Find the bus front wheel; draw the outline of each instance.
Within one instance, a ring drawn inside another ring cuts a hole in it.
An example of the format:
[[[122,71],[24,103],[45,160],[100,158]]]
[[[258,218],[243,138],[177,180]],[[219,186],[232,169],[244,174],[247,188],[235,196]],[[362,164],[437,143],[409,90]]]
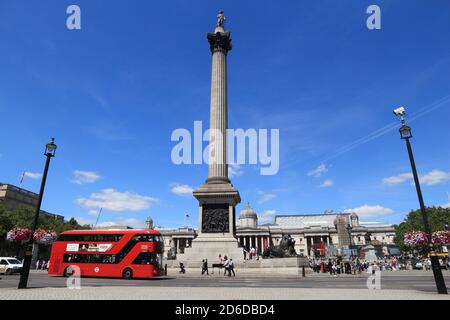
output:
[[[133,275],[133,273],[131,269],[130,268],[126,268],[123,272],[122,276],[124,280],[125,279],[128,280],[132,279]]]

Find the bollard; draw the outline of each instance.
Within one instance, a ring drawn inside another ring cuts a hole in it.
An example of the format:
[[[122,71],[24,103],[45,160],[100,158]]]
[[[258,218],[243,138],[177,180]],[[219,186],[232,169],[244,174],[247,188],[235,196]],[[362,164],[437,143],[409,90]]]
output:
[[[302,277],[305,277],[306,276],[305,267],[306,266],[302,266]]]
[[[167,264],[165,264],[164,269],[164,273],[166,277],[167,275]]]

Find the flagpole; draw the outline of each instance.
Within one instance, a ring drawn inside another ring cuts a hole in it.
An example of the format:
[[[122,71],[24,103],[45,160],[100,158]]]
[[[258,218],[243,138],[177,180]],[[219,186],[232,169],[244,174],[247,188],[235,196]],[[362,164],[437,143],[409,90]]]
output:
[[[102,211],[102,208],[100,208],[99,213],[98,213],[96,221],[94,226],[93,228],[94,230],[98,222],[100,215]]]
[[[27,171],[23,171],[21,176],[20,179],[20,183],[19,181],[20,186],[21,186],[26,172]]]

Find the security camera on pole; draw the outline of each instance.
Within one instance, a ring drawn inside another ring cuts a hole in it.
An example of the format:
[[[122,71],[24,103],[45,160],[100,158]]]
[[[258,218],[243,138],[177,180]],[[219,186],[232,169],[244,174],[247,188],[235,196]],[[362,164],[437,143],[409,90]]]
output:
[[[404,107],[399,107],[393,111],[395,115],[399,116],[401,121],[402,126],[399,131],[402,139],[406,141],[407,148],[414,179],[415,184],[418,197],[424,226],[424,230],[427,235],[428,242],[429,248],[429,254],[432,266],[434,277],[436,284],[437,290],[439,294],[447,294],[447,290],[440,265],[438,256],[436,255],[434,245],[432,241],[432,235],[423,199],[418,176],[415,163],[411,145],[409,139],[413,138],[412,137],[411,128],[406,125],[405,117],[406,111]]]

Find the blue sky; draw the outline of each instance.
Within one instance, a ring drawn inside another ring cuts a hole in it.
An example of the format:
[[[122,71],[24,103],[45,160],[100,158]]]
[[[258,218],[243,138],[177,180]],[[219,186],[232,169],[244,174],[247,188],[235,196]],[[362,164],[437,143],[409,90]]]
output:
[[[229,127],[234,128],[280,128],[280,171],[274,176],[260,176],[258,165],[242,165],[232,180],[244,200],[237,208],[238,213],[248,200],[265,223],[275,214],[310,213],[356,209],[363,221],[401,222],[408,210],[418,208],[417,197],[409,175],[410,171],[405,145],[399,138],[392,109],[401,105],[407,108],[414,136],[413,143],[426,205],[447,205],[450,201],[450,136],[448,128],[450,116],[450,3],[446,1],[289,1],[83,1],[41,0],[38,5],[21,0],[10,1],[0,0],[0,129],[0,181],[18,185],[21,172],[29,172],[22,186],[35,192],[39,190],[40,176],[44,163],[43,146],[54,136],[59,147],[51,165],[42,209],[89,223],[95,221],[95,212],[104,207],[99,223],[141,226],[149,214],[161,226],[196,225],[197,203],[189,191],[205,182],[207,165],[173,165],[170,156],[175,143],[170,140],[172,131],[178,128],[192,129],[195,119],[209,124],[210,74],[211,58],[205,33],[213,30],[217,11],[224,8],[227,18],[226,27],[232,32],[233,48],[228,57]],[[368,30],[366,9],[372,3],[381,7],[382,30]],[[66,9],[72,3],[81,7],[81,30],[67,30]],[[191,219],[184,221],[184,212],[189,212]]]

